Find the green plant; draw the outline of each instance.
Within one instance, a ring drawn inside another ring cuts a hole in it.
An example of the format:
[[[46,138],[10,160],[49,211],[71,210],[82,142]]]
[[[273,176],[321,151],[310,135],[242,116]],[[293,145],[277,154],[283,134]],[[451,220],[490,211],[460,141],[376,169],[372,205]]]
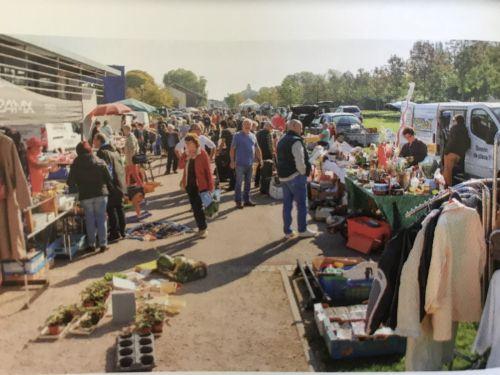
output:
[[[112,284],[103,279],[92,282],[89,286],[87,286],[81,293],[81,299],[83,304],[97,305],[104,302],[112,289]]]
[[[135,319],[135,325],[137,329],[143,331],[149,330],[153,327],[153,323],[149,318],[149,317],[141,313],[137,313]]]
[[[152,324],[159,323],[163,322],[165,320],[166,316],[165,308],[160,304],[145,304],[140,310],[140,314]]]
[[[107,282],[112,282],[114,276],[115,277],[123,279],[127,279],[127,277],[125,274],[117,272],[111,273],[113,272],[110,272],[105,274],[103,279]]]
[[[76,316],[80,314],[80,311],[76,305],[72,304],[73,305],[62,305],[55,309],[52,313],[47,319],[46,324],[51,326],[58,325],[66,325],[70,323],[74,318]]]

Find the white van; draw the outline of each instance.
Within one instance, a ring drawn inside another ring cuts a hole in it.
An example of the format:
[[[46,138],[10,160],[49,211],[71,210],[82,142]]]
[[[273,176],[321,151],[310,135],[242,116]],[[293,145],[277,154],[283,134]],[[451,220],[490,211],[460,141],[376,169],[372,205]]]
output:
[[[25,141],[32,137],[36,137],[41,139],[47,151],[54,151],[58,149],[70,150],[74,150],[79,142],[81,141],[81,135],[75,131],[75,129],[72,123],[45,123],[47,124],[33,125],[17,125],[7,126],[16,130],[20,133],[23,140]]]
[[[406,113],[404,125],[413,127],[417,137],[427,144],[434,143],[437,148],[437,154],[441,156],[448,134],[452,118],[456,115],[464,115],[471,142],[471,146],[466,155],[464,163],[467,177],[487,178],[493,176],[493,146],[495,135],[500,129],[500,102],[450,102],[446,103],[411,104],[408,108],[410,116]]]

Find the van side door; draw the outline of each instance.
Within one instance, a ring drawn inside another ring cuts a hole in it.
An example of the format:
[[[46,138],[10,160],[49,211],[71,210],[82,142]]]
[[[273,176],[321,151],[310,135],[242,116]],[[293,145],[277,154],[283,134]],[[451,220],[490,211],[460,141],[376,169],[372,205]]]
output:
[[[493,146],[495,135],[498,131],[498,126],[489,112],[486,108],[478,107],[474,107],[469,113],[467,120],[467,125],[471,141],[471,147],[467,152],[465,158],[465,172],[470,176],[483,178],[492,177],[493,157]]]

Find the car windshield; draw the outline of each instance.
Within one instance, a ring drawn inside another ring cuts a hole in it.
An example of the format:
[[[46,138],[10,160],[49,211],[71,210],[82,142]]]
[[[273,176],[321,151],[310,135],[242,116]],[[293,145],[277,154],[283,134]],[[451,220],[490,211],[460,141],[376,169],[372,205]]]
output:
[[[498,121],[499,120],[500,122],[500,107],[495,107],[491,108],[491,109]]]
[[[361,111],[356,107],[343,107],[343,111],[347,113],[357,113]]]
[[[346,126],[354,124],[360,124],[360,123],[359,119],[355,116],[351,115],[347,116],[336,116],[332,119],[337,125],[338,126]]]

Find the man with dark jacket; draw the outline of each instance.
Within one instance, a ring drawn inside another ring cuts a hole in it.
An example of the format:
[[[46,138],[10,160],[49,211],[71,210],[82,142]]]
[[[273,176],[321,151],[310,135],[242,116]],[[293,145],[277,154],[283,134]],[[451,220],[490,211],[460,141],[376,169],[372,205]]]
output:
[[[288,131],[279,141],[277,147],[277,163],[278,175],[283,188],[283,211],[284,229],[285,237],[288,239],[295,237],[295,233],[291,230],[293,201],[297,203],[297,216],[299,236],[304,238],[309,237],[315,237],[318,233],[307,228],[307,178],[311,171],[311,165],[309,161],[309,157],[302,135],[302,123],[298,120],[291,120],[288,125]]]
[[[172,170],[174,174],[177,173],[178,163],[178,158],[175,152],[175,147],[180,141],[179,134],[173,125],[169,124],[166,129],[165,138],[164,144],[167,151],[167,162],[165,175],[169,175]]]
[[[423,161],[427,156],[427,147],[425,143],[416,138],[414,130],[411,128],[405,128],[402,133],[403,137],[406,139],[407,143],[403,145],[399,154],[399,157],[409,158],[409,165],[414,166]]]
[[[257,171],[255,179],[255,187],[261,186],[261,193],[267,194],[269,189],[268,184],[269,179],[272,177],[273,166],[274,156],[274,147],[273,140],[271,132],[272,126],[269,121],[265,121],[261,130],[256,134],[257,142],[261,150],[262,154],[262,162]]]
[[[105,162],[111,175],[113,184],[110,188],[107,205],[107,210],[109,225],[109,242],[115,242],[125,237],[125,230],[126,224],[123,203],[123,198],[126,192],[125,171],[120,155],[112,145],[108,141],[104,134],[98,133],[94,138],[94,147],[98,149],[96,155]]]
[[[106,211],[109,192],[113,187],[111,176],[105,162],[92,154],[92,147],[85,141],[78,144],[76,148],[77,156],[71,166],[67,182],[68,186],[72,189],[77,188],[80,204],[84,211],[86,227],[88,250],[95,250],[96,246],[96,234],[99,240],[100,251],[107,250],[108,239],[107,234]]]
[[[465,118],[461,115],[454,116],[454,118],[444,150],[444,175],[445,181],[448,186],[452,186],[453,175],[453,171],[456,165],[464,162],[465,154],[470,147],[470,140],[467,129],[465,125]]]

